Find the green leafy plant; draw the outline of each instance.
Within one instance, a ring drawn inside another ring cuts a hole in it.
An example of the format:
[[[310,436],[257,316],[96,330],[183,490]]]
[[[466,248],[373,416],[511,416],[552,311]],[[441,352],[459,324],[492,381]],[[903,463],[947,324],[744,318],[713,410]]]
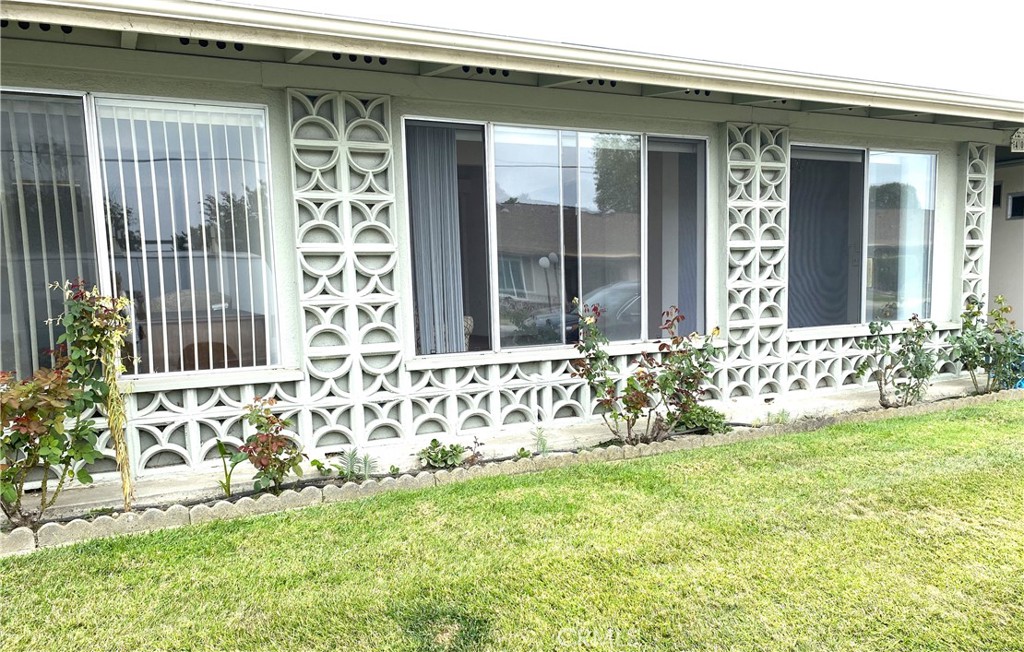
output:
[[[348,481],[365,480],[378,469],[378,461],[368,454],[360,455],[357,449],[353,448],[340,454],[337,459],[329,464],[319,460],[312,460],[311,464],[324,475],[337,474],[339,478]]]
[[[83,484],[92,483],[92,478],[82,464],[90,464],[100,457],[94,422],[82,415],[93,406],[89,394],[71,380],[71,373],[64,369],[39,369],[31,378],[17,381],[11,374],[0,372],[0,508],[15,526],[34,526],[58,498],[68,479],[74,477]],[[27,508],[24,503],[25,486],[34,470],[41,472],[38,509]],[[51,472],[56,472],[57,486],[52,485]]]
[[[684,336],[679,329],[685,318],[674,305],[662,313],[664,321],[661,327],[666,336],[659,346],[660,360],[652,360],[650,366],[657,374],[658,393],[665,405],[667,427],[673,431],[702,429],[712,433],[720,433],[728,430],[723,415],[709,406],[701,405],[699,401],[714,370],[714,360],[722,354],[721,348],[714,345],[714,340],[720,333],[717,327],[708,335],[693,333]]]
[[[236,466],[249,458],[245,452],[239,451],[232,452],[222,440],[216,439],[216,448],[222,463],[222,468],[223,478],[217,482],[227,498],[232,496],[232,475]]]
[[[128,299],[103,296],[96,288],[87,289],[82,281],[51,284],[49,288],[63,292],[65,312],[55,320],[65,328],[52,352],[55,369],[40,369],[30,378],[18,381],[12,374],[0,374],[0,506],[14,524],[34,525],[53,504],[71,476],[83,484],[93,481],[85,466],[99,458],[95,420],[87,416],[99,405],[104,405],[113,448],[121,476],[125,511],[131,510],[133,491],[124,431],[125,419],[124,399],[116,378],[122,370],[121,351],[128,330]],[[40,500],[38,510],[23,507],[25,486],[34,470],[40,473]],[[55,472],[58,484],[51,485]]]
[[[577,348],[582,357],[576,361],[574,375],[583,378],[594,392],[599,412],[612,434],[624,444],[659,441],[680,430],[706,430],[713,433],[727,431],[723,415],[699,402],[721,349],[712,344],[718,329],[706,336],[695,333],[685,337],[678,330],[684,318],[674,306],[663,312],[662,328],[666,336],[659,346],[659,355],[640,354],[631,373],[622,374],[616,367],[606,349],[608,341],[598,326],[603,312],[599,305],[581,305],[575,302],[579,311],[580,335]]]
[[[790,414],[787,410],[783,409],[776,412],[769,411],[764,418],[755,419],[752,425],[755,427],[770,425],[780,425],[788,423],[790,420]]]
[[[58,338],[54,357],[58,367],[65,369],[70,373],[70,382],[81,386],[82,400],[92,405],[103,405],[106,413],[108,430],[121,478],[123,505],[125,511],[131,511],[134,495],[134,491],[125,431],[126,414],[124,393],[118,382],[118,377],[124,370],[122,352],[130,327],[129,309],[131,302],[125,297],[112,297],[104,295],[95,287],[88,289],[82,280],[51,284],[50,288],[64,293],[64,313],[56,319],[66,330]]]
[[[961,314],[961,331],[947,337],[946,341],[950,346],[950,358],[959,362],[969,373],[976,393],[981,394],[1014,387],[1024,376],[1024,335],[1007,316],[1013,311],[1001,294],[995,298],[995,306],[985,315],[983,302],[970,298]],[[978,369],[984,373],[979,379]]]
[[[398,476],[402,473],[401,472],[398,466],[392,464],[389,468],[389,474],[392,476]]]
[[[305,456],[282,432],[290,423],[273,413],[272,408],[277,402],[273,399],[258,397],[246,407],[245,418],[256,430],[256,434],[252,435],[240,449],[257,470],[254,480],[254,490],[259,491],[271,490],[276,494],[281,493],[283,481],[290,472],[298,476],[302,475],[301,463]]]
[[[538,455],[543,456],[547,455],[549,451],[549,441],[546,433],[543,428],[538,426],[539,427],[534,428],[532,432],[534,443],[534,449]]]
[[[925,347],[937,325],[928,320],[921,320],[915,313],[907,326],[897,333],[891,330],[891,324],[886,321],[874,321],[869,324],[870,335],[861,343],[861,350],[865,352],[865,357],[855,370],[858,376],[866,375],[877,383],[879,394],[879,404],[884,408],[908,406],[920,400],[925,394],[935,373],[936,355]]]
[[[432,439],[429,445],[417,453],[418,458],[422,464],[429,468],[442,469],[455,468],[461,464],[466,453],[465,447],[459,444],[443,445],[436,439]]]
[[[515,455],[515,459],[525,459],[533,457],[533,453],[524,447],[522,447],[517,451]]]
[[[368,479],[370,475],[376,472],[378,468],[378,464],[377,460],[368,454],[363,454],[360,459],[360,473],[363,480],[364,481]]]

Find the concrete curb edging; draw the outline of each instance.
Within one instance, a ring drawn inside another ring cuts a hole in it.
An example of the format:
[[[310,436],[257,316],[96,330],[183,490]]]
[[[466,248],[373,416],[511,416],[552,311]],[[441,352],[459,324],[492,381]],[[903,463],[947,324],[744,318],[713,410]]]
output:
[[[604,448],[488,463],[475,466],[367,480],[361,483],[347,482],[342,485],[310,486],[297,491],[289,489],[277,496],[270,494],[242,498],[235,502],[221,501],[193,506],[174,505],[162,510],[154,508],[111,516],[103,515],[92,520],[76,519],[66,523],[46,522],[35,532],[26,527],[16,528],[8,533],[0,533],[0,557],[27,554],[39,549],[66,545],[94,539],[174,528],[220,520],[233,519],[303,508],[319,504],[356,500],[384,492],[412,490],[457,483],[476,478],[524,474],[595,461],[619,461],[709,446],[719,446],[778,435],[805,432],[840,424],[873,422],[891,418],[925,415],[954,409],[1003,401],[1024,400],[1024,390],[1008,390],[999,393],[945,400],[886,410],[879,409],[813,418],[757,428],[749,427],[738,428],[721,435],[684,435],[667,441],[627,446],[612,445]]]

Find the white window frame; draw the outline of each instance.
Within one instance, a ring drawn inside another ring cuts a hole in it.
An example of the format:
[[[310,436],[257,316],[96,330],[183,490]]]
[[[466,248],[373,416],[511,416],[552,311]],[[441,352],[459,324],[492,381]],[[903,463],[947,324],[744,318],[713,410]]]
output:
[[[113,291],[113,280],[105,211],[106,190],[103,186],[96,99],[104,99],[129,103],[133,101],[168,104],[209,106],[224,109],[240,108],[262,111],[265,127],[262,142],[266,159],[268,181],[267,185],[268,231],[266,242],[271,271],[275,277],[280,273],[275,245],[273,171],[270,113],[266,104],[216,100],[72,90],[0,86],[0,93],[62,98],[79,98],[82,102],[84,115],[86,147],[94,242],[96,249],[98,277],[95,282],[100,291],[109,296]],[[209,369],[169,372],[154,372],[135,374],[121,373],[121,380],[134,391],[154,391],[251,383],[252,371],[260,371],[261,381],[266,383],[300,380],[304,375],[298,368],[284,364],[281,342],[284,331],[283,309],[280,292],[274,293],[273,331],[277,334],[276,341],[267,341],[268,357],[277,357],[277,363],[222,369]]]
[[[858,323],[789,328],[789,296],[787,291],[786,331],[790,341],[804,341],[844,336],[865,336],[870,334],[869,323],[866,319],[867,303],[867,242],[868,238],[870,153],[874,152],[900,154],[921,154],[930,155],[934,158],[932,185],[932,201],[936,211],[938,206],[938,187],[940,151],[928,149],[856,146],[824,143],[819,141],[795,141],[790,143],[790,150],[794,147],[854,151],[861,152],[863,156],[863,192],[861,248],[860,319]],[[930,272],[928,298],[930,305],[934,306],[936,297],[934,275],[938,251],[934,244],[934,236],[938,221],[932,221],[932,245],[929,263]],[[910,320],[891,320],[893,328],[900,329],[910,324]],[[789,245],[789,229],[786,233],[787,259],[792,255]],[[789,187],[792,175],[787,175],[787,197],[791,198]],[[789,265],[787,260],[787,286]],[[790,169],[792,165],[792,156],[790,156]]]
[[[709,136],[674,134],[659,132],[642,132],[626,129],[581,127],[496,120],[462,119],[455,117],[414,114],[400,116],[401,134],[400,156],[403,174],[402,214],[407,229],[409,224],[408,157],[406,135],[409,121],[461,125],[483,128],[485,157],[485,192],[487,204],[486,223],[490,329],[491,348],[487,350],[436,354],[420,353],[416,350],[414,326],[408,319],[405,331],[404,364],[408,370],[422,370],[496,362],[509,363],[542,360],[569,360],[579,356],[574,344],[551,344],[502,348],[500,344],[500,325],[498,311],[499,284],[495,163],[494,158],[494,127],[505,127],[552,130],[556,132],[591,133],[610,133],[634,136],[640,138],[640,228],[641,338],[612,342],[607,348],[612,355],[656,351],[661,339],[648,337],[649,294],[647,290],[648,272],[648,207],[647,168],[648,138],[700,142],[704,148],[702,238],[701,249],[706,262],[709,254],[707,227],[710,163]],[[701,292],[701,301],[704,305],[705,321],[710,313],[707,304],[708,292]],[[413,245],[410,239],[403,254],[411,261]],[[408,279],[406,287],[412,287],[414,271],[409,265]],[[558,254],[564,260],[564,241]],[[416,299],[410,294],[409,303]]]

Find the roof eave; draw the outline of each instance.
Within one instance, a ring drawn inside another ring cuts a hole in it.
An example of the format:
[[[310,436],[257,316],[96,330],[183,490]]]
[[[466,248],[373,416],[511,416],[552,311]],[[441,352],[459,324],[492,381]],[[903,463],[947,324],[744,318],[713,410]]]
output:
[[[367,54],[450,64],[508,68],[537,74],[610,79],[647,85],[689,88],[913,112],[941,114],[1024,124],[1024,103],[956,92],[621,51],[317,15],[286,10],[179,0],[149,0],[142,6],[130,0],[4,0],[0,13],[5,19],[61,23],[85,27],[233,41],[295,49],[360,51]]]

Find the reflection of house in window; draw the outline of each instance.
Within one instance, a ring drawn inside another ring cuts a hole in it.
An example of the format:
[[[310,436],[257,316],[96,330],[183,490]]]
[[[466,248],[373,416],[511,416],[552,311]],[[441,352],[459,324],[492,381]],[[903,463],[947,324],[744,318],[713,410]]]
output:
[[[498,261],[499,285],[499,293],[503,296],[510,296],[518,298],[526,298],[526,283],[523,268],[523,261],[520,257],[503,256],[499,256]]]

